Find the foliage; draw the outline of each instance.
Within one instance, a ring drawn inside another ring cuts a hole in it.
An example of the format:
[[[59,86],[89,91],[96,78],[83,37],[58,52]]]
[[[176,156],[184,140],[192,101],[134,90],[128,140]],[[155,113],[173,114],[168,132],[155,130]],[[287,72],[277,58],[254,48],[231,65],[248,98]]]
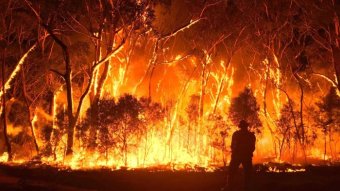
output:
[[[164,119],[165,111],[161,104],[153,102],[149,99],[143,98],[138,99],[131,95],[127,94],[120,97],[117,102],[111,98],[104,98],[99,100],[97,113],[98,117],[92,118],[91,107],[86,111],[86,115],[77,126],[77,136],[82,139],[82,141],[85,145],[89,143],[89,139],[93,139],[89,133],[89,125],[94,125],[98,132],[98,137],[95,138],[96,146],[101,152],[106,152],[111,148],[119,148],[125,159],[129,148],[133,148],[134,145],[138,144],[145,133],[150,128]]]
[[[298,138],[296,128],[296,122],[298,115],[299,117],[299,112],[294,109],[294,102],[290,102],[292,103],[288,103],[284,104],[281,110],[280,114],[280,118],[276,120],[276,135],[278,135],[277,140],[278,138],[279,144],[280,154],[283,152],[284,148],[291,148],[292,141],[298,142]]]
[[[229,115],[233,123],[236,125],[243,119],[250,123],[250,127],[258,133],[260,132],[260,129],[262,124],[259,118],[259,113],[260,109],[255,97],[252,91],[249,87],[246,87],[238,96],[232,99],[229,111]]]
[[[317,106],[319,110],[318,115],[319,113],[319,117],[316,117],[315,119],[319,125],[320,125],[324,132],[327,132],[327,126],[332,126],[334,127],[336,131],[340,131],[340,118],[339,120],[340,112],[340,98],[338,94],[337,93],[337,89],[333,87],[331,87],[328,93],[325,97],[321,98],[321,101],[316,103]]]
[[[209,133],[210,137],[214,138],[213,139],[211,142],[211,145],[216,148],[224,151],[226,146],[225,143],[225,139],[229,136],[230,132],[230,124],[227,123],[227,119],[226,118],[219,114],[210,114],[208,118],[208,123],[210,124]]]

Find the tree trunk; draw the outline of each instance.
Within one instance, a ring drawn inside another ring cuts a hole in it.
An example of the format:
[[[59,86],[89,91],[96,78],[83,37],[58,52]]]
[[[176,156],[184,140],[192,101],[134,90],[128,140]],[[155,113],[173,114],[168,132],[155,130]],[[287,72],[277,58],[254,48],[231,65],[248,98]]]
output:
[[[51,91],[49,91],[48,96],[48,103],[50,103],[49,106],[48,110],[48,114],[53,117],[52,119],[53,120],[48,123],[50,124],[48,124],[51,129],[51,131],[48,135],[47,139],[47,143],[44,149],[44,154],[47,156],[51,156],[52,152],[52,145],[51,141],[53,132],[53,127],[54,117],[55,116],[54,111],[54,106],[55,108],[54,101],[54,93]]]
[[[324,135],[324,161],[326,161],[327,145],[327,134],[325,130]]]
[[[200,125],[201,127],[202,117],[203,119],[204,107],[204,99],[205,95],[206,79],[206,64],[204,63],[201,75],[201,89],[199,105],[199,119]]]
[[[224,77],[223,75],[222,80],[218,87],[216,98],[214,105],[213,114],[217,113],[216,112],[217,107],[220,97],[221,94],[224,87],[225,75]]]
[[[336,157],[333,157],[337,154],[334,153],[334,151],[332,143],[333,142],[332,139],[333,141],[332,134],[333,134],[332,129],[330,124],[329,126],[328,133],[329,139],[328,143],[330,152],[330,157],[331,155],[332,159]]]
[[[90,135],[90,142],[89,144],[90,148],[95,149],[96,145],[97,135],[97,128],[99,120],[98,118],[99,108],[99,104],[101,93],[103,87],[109,71],[110,62],[108,61],[106,61],[103,67],[103,70],[98,81],[96,91],[95,89],[96,94],[95,94],[92,102],[91,103],[90,110],[91,108],[91,116]],[[107,52],[111,52],[112,50],[112,46],[109,46],[107,50]],[[112,38],[111,38],[109,43],[113,43]],[[99,70],[98,73],[100,72]]]
[[[219,85],[217,94],[216,99],[214,105],[213,113],[215,114],[216,112],[217,107],[222,91],[223,90],[226,79],[226,78],[228,75],[228,73],[232,57],[231,55],[228,59],[228,61],[225,67],[225,70],[223,74],[221,83]],[[230,80],[229,78],[228,81]]]
[[[34,130],[34,127],[32,121],[32,115],[30,111],[30,107],[28,105],[27,109],[28,111],[28,115],[30,127],[32,135],[35,148],[35,149],[37,153],[38,156],[39,154],[39,148],[36,137]]]
[[[340,29],[339,22],[339,18],[336,12],[334,12],[334,20],[335,36],[337,37],[335,40],[335,45],[332,46],[333,63],[335,71],[337,82],[337,87],[340,92],[340,46],[339,37]]]
[[[337,87],[340,92],[340,48],[338,47],[332,46],[332,50],[333,62],[335,72],[337,81]]]
[[[306,148],[306,139],[304,123],[303,116],[303,108],[304,92],[303,87],[301,83],[299,81],[300,92],[301,90],[300,101],[300,118],[301,134],[301,144],[303,151],[303,152],[305,163],[307,163]]]
[[[284,133],[283,136],[281,144],[279,146],[279,160],[283,159],[282,158],[282,154],[284,146],[285,141],[287,137],[287,133],[290,131],[290,127],[287,127],[287,128]]]
[[[65,66],[65,72],[64,77],[66,86],[67,106],[68,125],[67,134],[66,156],[71,156],[73,153],[74,132],[74,129],[76,124],[76,120],[73,114],[73,106],[72,85],[72,71],[71,67],[70,58],[67,46],[51,32],[53,38],[61,47],[63,51]]]
[[[98,118],[99,107],[98,105],[100,100],[101,92],[107,78],[107,76],[109,72],[110,60],[107,60],[102,68],[102,72],[99,79],[96,87],[93,87],[95,93],[91,102],[90,108],[91,110],[90,139],[91,137],[90,142],[89,144],[90,148],[95,149],[96,145],[97,135],[97,128],[99,119]],[[100,30],[99,37],[97,43],[96,56],[96,60],[98,60],[102,59],[100,55],[104,54],[104,52],[101,46],[101,42],[105,36],[104,30],[103,29],[102,31],[103,25]],[[108,43],[108,47],[106,49],[106,54],[112,52],[113,48],[113,41],[115,36],[116,35],[111,33],[117,29],[111,25],[109,28],[110,28],[107,43]],[[97,72],[100,74],[100,67]]]
[[[156,64],[158,57],[157,51],[159,46],[159,41],[157,38],[157,41],[156,41],[153,53],[153,55],[150,61],[150,74],[148,88],[148,93],[149,93],[148,97],[151,101],[152,91],[152,79],[156,65]]]
[[[74,136],[74,128],[76,123],[74,119],[73,112],[73,104],[72,91],[71,72],[71,67],[69,62],[66,62],[66,72],[65,77],[66,85],[67,103],[67,109],[68,123],[67,138],[67,142],[66,155],[72,155],[73,153],[73,148]]]
[[[38,156],[39,154],[39,148],[36,137],[34,130],[34,127],[32,121],[32,112],[31,114],[29,99],[28,101],[27,94],[26,83],[25,76],[23,70],[21,70],[22,77],[22,81],[23,93],[25,101],[25,105],[28,113],[28,119],[30,127],[31,132],[33,139],[34,145]]]
[[[6,107],[6,100],[5,83],[5,56],[6,48],[2,56],[3,56],[2,71],[2,84],[3,92],[2,103],[2,107],[3,113],[2,111],[3,122],[3,126],[4,130],[3,130],[5,142],[7,149],[8,157],[8,161],[12,161],[12,154],[11,145],[8,137],[7,130],[7,124]]]
[[[145,144],[144,148],[145,146],[144,150],[143,165],[145,167],[146,158],[148,153],[148,132],[146,129],[145,138]]]
[[[72,89],[71,74],[71,70],[70,63],[66,64],[66,73],[65,77],[66,85],[67,103],[67,109],[68,123],[67,138],[67,142],[66,155],[72,155],[73,153],[73,152],[74,132],[75,122],[73,114],[73,106]]]
[[[66,155],[72,155],[73,153],[73,149],[72,151],[73,146],[73,142],[74,130],[76,123],[76,119],[73,114],[73,107],[72,86],[72,73],[70,57],[69,53],[68,48],[65,43],[54,34],[47,24],[43,23],[41,23],[42,27],[47,31],[55,42],[59,45],[62,50],[65,64],[65,74],[58,74],[60,75],[64,78],[66,86],[67,102],[68,127],[67,132],[67,140],[66,151]],[[38,15],[37,15],[39,20],[42,20],[40,16]]]

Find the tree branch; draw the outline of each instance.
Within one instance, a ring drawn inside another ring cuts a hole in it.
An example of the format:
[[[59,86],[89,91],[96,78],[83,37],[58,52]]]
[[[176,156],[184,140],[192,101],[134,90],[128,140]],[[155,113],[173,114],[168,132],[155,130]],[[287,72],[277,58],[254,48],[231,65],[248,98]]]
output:
[[[60,72],[54,69],[50,69],[50,71],[58,75],[64,79],[65,81],[65,74],[63,74]]]
[[[26,59],[29,54],[30,53],[37,47],[38,41],[33,45],[32,45],[30,49],[21,57],[15,68],[12,72],[8,79],[5,83],[4,85],[3,83],[4,89],[6,91],[10,88],[10,84],[20,70]],[[0,89],[0,97],[2,97],[3,93],[2,89],[1,91]]]

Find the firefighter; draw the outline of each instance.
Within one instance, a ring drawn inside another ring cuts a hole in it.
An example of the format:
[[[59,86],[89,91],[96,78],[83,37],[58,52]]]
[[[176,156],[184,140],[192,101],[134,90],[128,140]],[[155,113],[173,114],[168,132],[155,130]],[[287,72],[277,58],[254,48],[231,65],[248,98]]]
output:
[[[228,186],[228,191],[235,190],[235,176],[238,170],[240,164],[242,164],[244,172],[244,187],[246,191],[250,190],[252,174],[252,161],[253,153],[255,149],[255,144],[256,138],[254,133],[250,132],[248,128],[249,128],[249,124],[245,120],[241,120],[239,124],[239,130],[233,133],[232,137],[231,148],[232,153],[231,155],[231,159],[229,167]]]

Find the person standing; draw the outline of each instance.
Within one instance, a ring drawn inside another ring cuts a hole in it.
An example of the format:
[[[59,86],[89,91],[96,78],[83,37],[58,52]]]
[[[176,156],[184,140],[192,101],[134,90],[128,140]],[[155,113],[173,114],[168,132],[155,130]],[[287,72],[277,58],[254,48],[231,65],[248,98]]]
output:
[[[251,183],[253,167],[252,162],[253,153],[255,149],[255,145],[256,139],[255,134],[249,131],[249,125],[246,120],[241,120],[239,124],[239,130],[233,133],[232,137],[231,148],[231,159],[229,167],[228,182],[228,191],[234,191],[236,186],[235,178],[240,164],[242,164],[244,172],[244,187],[247,191],[251,189]]]

